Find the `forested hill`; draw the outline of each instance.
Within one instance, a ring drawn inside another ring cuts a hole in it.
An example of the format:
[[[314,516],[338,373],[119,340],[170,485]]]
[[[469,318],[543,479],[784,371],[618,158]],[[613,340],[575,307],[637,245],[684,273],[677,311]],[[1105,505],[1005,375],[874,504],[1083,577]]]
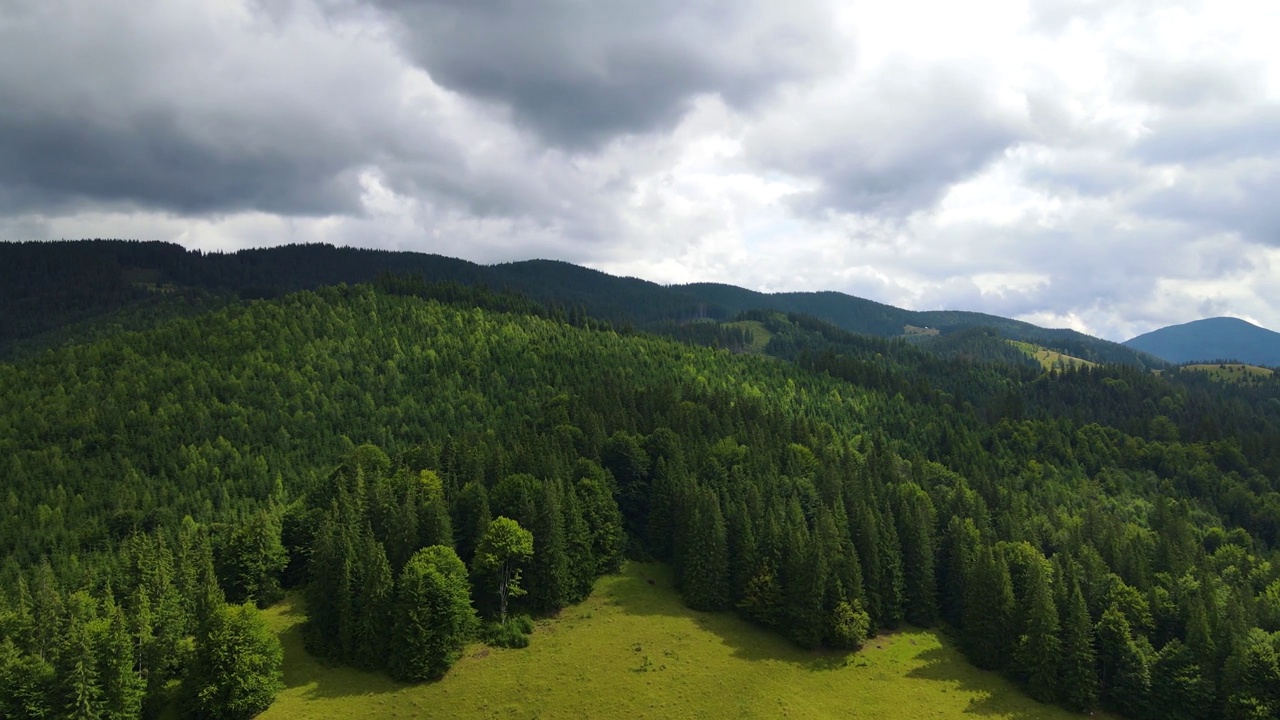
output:
[[[1157,356],[1174,363],[1182,363],[1233,360],[1254,365],[1280,367],[1280,334],[1236,318],[1221,317],[1204,319],[1159,329],[1126,341],[1125,345]]]
[[[856,648],[873,633],[907,623],[948,628],[975,665],[1004,670],[1036,698],[1085,710],[1100,706],[1137,718],[1266,718],[1280,712],[1280,380],[1240,388],[1119,366],[1048,371],[928,354],[901,341],[855,336],[802,316],[754,315],[794,362],[692,346],[545,309],[518,297],[386,277],[380,282],[240,303],[0,364],[0,468],[5,478],[0,575],[0,716],[138,717],[177,707],[191,717],[245,717],[266,706],[278,686],[280,654],[248,603],[269,604],[288,586],[306,590],[310,650],[331,660],[415,681],[440,677],[471,637],[506,646],[523,644],[521,614],[551,613],[578,600],[626,554],[668,561],[689,607],[734,612],[805,647]]]
[[[229,297],[264,298],[328,285],[370,282],[386,272],[414,275],[428,282],[448,281],[517,292],[549,307],[558,307],[616,324],[649,327],[657,323],[732,319],[743,311],[769,309],[812,316],[853,332],[881,336],[903,336],[907,325],[934,328],[946,334],[983,326],[996,330],[1003,338],[1031,342],[1080,359],[1150,368],[1163,365],[1159,360],[1136,350],[1068,330],[1051,330],[996,316],[964,312],[913,312],[834,292],[764,294],[727,285],[701,284],[668,287],[633,278],[621,278],[559,261],[535,260],[487,266],[437,255],[312,245],[245,250],[228,254],[201,254],[167,243],[102,240],[53,243],[0,243],[0,356],[10,355],[23,343],[49,347],[69,337],[84,337],[76,323],[108,322],[127,327],[142,327],[141,319],[157,312],[182,313],[182,306],[157,299],[157,293],[180,296],[197,309],[206,309]]]

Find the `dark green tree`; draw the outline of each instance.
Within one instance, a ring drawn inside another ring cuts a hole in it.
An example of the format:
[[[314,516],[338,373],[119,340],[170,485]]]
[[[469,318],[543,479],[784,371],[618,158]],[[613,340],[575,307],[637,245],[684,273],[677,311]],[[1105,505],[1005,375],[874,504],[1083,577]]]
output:
[[[269,629],[253,604],[235,605],[223,604],[212,609],[203,629],[196,639],[196,649],[192,667],[184,684],[185,716],[215,720],[246,720],[258,714],[270,706],[278,692],[283,689],[282,674],[283,652],[278,639]]]
[[[1098,703],[1098,680],[1093,625],[1082,593],[1077,583],[1070,582],[1070,588],[1063,614],[1062,641],[1062,663],[1059,677],[1062,700],[1067,707],[1082,712],[1092,710]]]
[[[476,616],[470,600],[466,568],[451,548],[437,545],[425,548],[414,555],[402,571],[397,588],[389,666],[393,677],[408,681],[417,681],[442,677],[458,658],[466,642],[476,630]]]

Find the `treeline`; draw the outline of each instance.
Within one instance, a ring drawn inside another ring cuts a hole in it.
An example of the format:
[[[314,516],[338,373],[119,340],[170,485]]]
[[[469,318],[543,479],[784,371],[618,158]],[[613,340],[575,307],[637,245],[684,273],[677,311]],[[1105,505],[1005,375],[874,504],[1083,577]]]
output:
[[[735,611],[805,647],[856,647],[872,633],[907,623],[948,627],[976,664],[1006,671],[1038,698],[1081,708],[1106,707],[1134,717],[1271,717],[1280,709],[1277,634],[1280,629],[1280,496],[1272,469],[1276,410],[1270,399],[1113,368],[1046,373],[1027,367],[938,357],[901,342],[860,338],[799,318],[763,317],[797,363],[690,346],[639,334],[622,334],[568,311],[538,311],[500,297],[425,299],[411,286],[331,288],[232,307],[0,366],[0,451],[8,481],[0,588],[44,574],[62,598],[83,590],[104,614],[134,587],[112,574],[121,548],[143,536],[179,546],[183,528],[205,528],[209,548],[205,574],[231,602],[270,603],[286,587],[307,586],[310,648],[334,660],[414,679],[439,676],[467,636],[514,642],[503,615],[551,612],[578,599],[626,553],[672,562],[680,591],[692,608]],[[16,668],[40,653],[5,625]],[[198,615],[180,628],[183,641],[201,647]],[[174,581],[175,596],[195,607],[200,593]],[[192,674],[174,669],[164,681],[185,689]]]
[[[281,687],[282,648],[252,605],[228,605],[214,568],[214,553],[209,531],[188,519],[176,529],[130,535],[116,550],[81,565],[72,580],[59,581],[47,562],[17,576],[0,595],[0,718],[125,718],[156,717],[173,706],[185,717],[228,720],[252,717],[268,707]],[[256,547],[241,556],[257,564],[265,554]]]

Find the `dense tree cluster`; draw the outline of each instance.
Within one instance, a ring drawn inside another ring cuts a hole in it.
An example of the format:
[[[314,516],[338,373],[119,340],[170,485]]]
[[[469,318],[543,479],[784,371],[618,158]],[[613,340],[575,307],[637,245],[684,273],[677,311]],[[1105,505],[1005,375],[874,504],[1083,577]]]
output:
[[[509,297],[478,292],[437,299],[417,285],[387,279],[379,286],[340,287],[241,304],[0,364],[0,465],[7,480],[0,574],[0,601],[0,698],[53,713],[129,717],[167,702],[210,703],[212,716],[237,717],[269,700],[280,661],[250,604],[268,605],[287,587],[305,586],[313,652],[415,681],[444,674],[483,616],[552,612],[587,595],[596,576],[617,569],[625,553],[667,561],[690,608],[733,611],[806,647],[856,648],[875,632],[907,623],[947,627],[976,665],[1005,671],[1038,698],[1082,709],[1104,706],[1134,718],[1274,717],[1280,710],[1280,487],[1280,397],[1273,386],[1236,388],[1116,367],[1048,372],[1002,361],[1002,352],[935,354],[901,342],[861,338],[802,317],[761,314],[786,362],[617,331],[572,313],[537,311]],[[977,333],[956,347],[985,348],[992,337]]]

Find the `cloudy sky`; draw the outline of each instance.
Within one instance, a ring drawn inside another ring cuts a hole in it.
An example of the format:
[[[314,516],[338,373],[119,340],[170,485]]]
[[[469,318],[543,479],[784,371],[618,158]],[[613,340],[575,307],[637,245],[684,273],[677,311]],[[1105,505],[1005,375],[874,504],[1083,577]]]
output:
[[[1032,0],[827,2],[808,0],[0,0],[0,240],[115,237],[165,240],[211,251],[305,241],[424,251],[492,262],[544,256],[661,282],[722,281],[763,290],[838,290],[914,309],[973,309],[1120,339],[1163,325],[1224,313],[1280,328],[1280,3],[1227,0]]]

